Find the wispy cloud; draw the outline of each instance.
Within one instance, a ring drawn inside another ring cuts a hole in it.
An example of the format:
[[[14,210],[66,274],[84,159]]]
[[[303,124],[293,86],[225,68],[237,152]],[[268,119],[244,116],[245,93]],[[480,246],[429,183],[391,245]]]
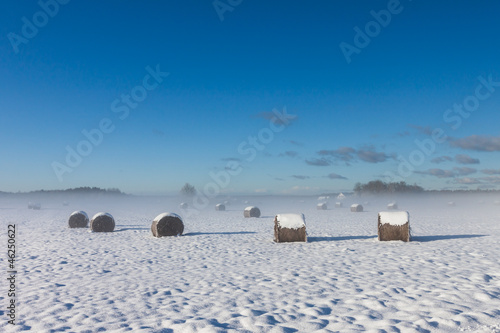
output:
[[[500,175],[500,169],[485,169],[481,170],[482,173],[490,175]]]
[[[439,164],[444,162],[453,161],[453,158],[449,156],[441,156],[439,157],[433,158],[431,161],[432,163]]]
[[[326,176],[326,177],[330,179],[339,179],[346,180],[347,178],[343,176],[339,175],[335,173],[331,173]]]
[[[292,175],[291,177],[295,178],[296,179],[304,180],[306,179],[310,179],[310,177],[309,176],[301,175]]]
[[[284,114],[280,116],[277,116],[277,113],[273,112],[261,112],[252,116],[252,118],[259,118],[268,120],[272,122],[277,125],[290,125],[290,124],[298,119],[298,116],[289,114],[286,111],[286,109],[283,110]]]
[[[229,162],[232,161],[237,162],[241,162],[241,160],[242,159],[233,157],[230,157],[226,158],[221,158],[221,161]]]
[[[408,125],[408,126],[416,130],[420,133],[428,136],[432,135],[433,129],[431,126],[422,126],[411,124]]]
[[[298,152],[294,151],[286,151],[284,152],[279,154],[278,156],[281,157],[287,157],[294,158],[298,156]]]
[[[481,184],[481,182],[479,179],[475,178],[463,177],[465,178],[455,178],[453,182],[457,184],[470,185],[477,184]]]
[[[341,147],[337,149],[331,150],[321,150],[316,153],[321,156],[321,160],[329,163],[324,165],[330,165],[337,162],[343,162],[347,165],[350,165],[351,162],[355,162],[362,161],[370,163],[379,163],[384,162],[394,157],[383,152],[377,151],[374,146],[365,146],[360,149],[356,149],[351,147]]]
[[[312,159],[308,159],[305,161],[308,165],[315,166],[327,166],[331,165],[331,162],[323,158],[319,159],[316,158]]]
[[[303,146],[303,144],[294,140],[289,140],[288,142],[294,145],[299,146]]]
[[[440,178],[451,178],[455,177],[455,173],[454,172],[450,170],[446,170],[435,168],[424,171],[416,171],[414,172],[418,174],[429,175],[434,176]]]
[[[475,158],[470,157],[469,155],[463,154],[459,154],[455,156],[455,161],[461,164],[479,164],[480,162],[480,160]]]
[[[500,137],[486,136],[474,135],[459,139],[450,139],[450,146],[460,148],[466,150],[479,151],[492,152],[496,151],[500,151]]]
[[[454,170],[456,175],[463,176],[469,175],[477,172],[477,169],[466,167],[456,167],[452,170]]]

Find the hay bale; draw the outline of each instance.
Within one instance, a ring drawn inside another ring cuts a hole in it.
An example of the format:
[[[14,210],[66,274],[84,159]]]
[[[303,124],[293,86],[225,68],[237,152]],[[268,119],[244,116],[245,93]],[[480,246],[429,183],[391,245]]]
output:
[[[28,202],[28,209],[33,209],[33,205],[35,205],[31,202]]]
[[[336,208],[342,208],[343,206],[342,202],[336,202],[335,205]]]
[[[225,211],[225,205],[220,203],[215,206],[216,211]]]
[[[387,209],[390,210],[397,210],[398,208],[398,207],[397,203],[393,202],[394,203],[390,203],[387,205]]]
[[[410,234],[409,213],[405,211],[400,211],[396,212],[379,212],[378,217],[378,241],[385,241],[400,240],[406,242],[410,242]]]
[[[188,208],[188,204],[184,202],[183,202],[178,206],[182,209],[187,209]]]
[[[307,238],[305,222],[305,218],[303,214],[279,214],[275,216],[274,225],[274,241],[278,243],[283,242],[307,242]]]
[[[327,204],[325,203],[321,203],[317,204],[317,210],[327,210]]]
[[[70,216],[68,222],[69,228],[85,228],[88,226],[89,220],[88,215],[83,211],[74,211]]]
[[[157,216],[153,221],[151,228],[154,237],[175,236],[181,236],[184,230],[184,225],[181,217],[174,213],[164,213]]]
[[[455,202],[451,201],[449,203],[448,201],[448,206],[452,207],[456,206]]]
[[[94,232],[110,232],[114,231],[115,225],[115,221],[112,215],[108,213],[101,212],[96,214],[92,217],[90,224],[90,229]]]
[[[500,206],[500,200],[496,200],[495,202],[494,200],[494,205]]]
[[[246,207],[244,211],[244,217],[248,218],[252,217],[256,217],[256,218],[260,217],[261,213],[259,209],[260,208],[258,208],[254,206],[248,206],[250,207]]]
[[[350,208],[351,212],[363,212],[363,206],[360,204],[352,204]]]
[[[41,208],[41,204],[39,203],[35,203],[32,205],[32,209],[35,210],[40,210]]]

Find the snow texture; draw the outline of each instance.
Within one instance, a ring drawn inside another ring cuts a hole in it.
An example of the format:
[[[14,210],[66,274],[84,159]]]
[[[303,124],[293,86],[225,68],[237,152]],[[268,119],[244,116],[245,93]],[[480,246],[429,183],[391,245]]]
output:
[[[28,332],[39,333],[62,332],[132,332],[136,333],[239,332],[500,332],[500,214],[491,197],[482,204],[468,198],[456,197],[457,206],[451,211],[442,198],[398,200],[412,215],[412,242],[377,242],[377,213],[386,207],[387,200],[371,201],[372,211],[365,214],[352,214],[347,210],[316,211],[316,197],[248,197],[264,210],[277,213],[250,220],[242,216],[242,198],[231,202],[233,209],[222,215],[213,209],[214,203],[198,213],[184,218],[186,230],[183,237],[154,238],[150,229],[152,219],[160,213],[178,207],[178,199],[125,197],[113,199],[72,199],[67,207],[61,205],[60,200],[40,200],[44,207],[37,212],[26,208],[26,199],[0,199],[0,244],[7,244],[7,225],[16,224],[17,314],[15,327],[7,323],[8,284],[6,250],[0,257],[3,273],[0,297],[0,332]],[[277,244],[272,240],[275,214],[283,212],[303,212],[307,217],[308,243]],[[75,209],[88,212],[109,211],[118,222],[114,233],[90,233],[86,230],[66,228],[67,218]]]
[[[276,217],[278,225],[282,228],[295,229],[299,229],[303,227],[305,227],[305,218],[303,214],[278,214]]]
[[[397,211],[389,212],[385,211],[383,212],[379,212],[380,219],[380,223],[383,224],[387,224],[399,226],[406,224],[409,220],[409,213],[405,211]]]

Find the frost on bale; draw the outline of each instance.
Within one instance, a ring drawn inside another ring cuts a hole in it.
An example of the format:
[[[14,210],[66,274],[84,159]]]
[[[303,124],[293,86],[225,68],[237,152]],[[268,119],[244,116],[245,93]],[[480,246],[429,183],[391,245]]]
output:
[[[279,214],[275,216],[274,225],[274,241],[278,243],[283,242],[307,242],[307,238],[305,222],[305,218],[303,214]]]
[[[111,214],[101,212],[94,215],[90,223],[90,229],[94,232],[110,232],[114,231],[115,225],[115,221]]]
[[[89,220],[88,215],[83,211],[74,211],[70,216],[68,221],[69,227],[70,228],[85,228],[88,226]]]
[[[351,212],[363,212],[363,206],[360,204],[352,204],[350,208]]]
[[[184,225],[181,217],[174,213],[164,213],[157,216],[154,220],[151,226],[151,230],[154,237],[175,236],[182,235],[184,229]]]
[[[321,203],[317,204],[317,210],[327,210],[327,204],[325,203]]]
[[[225,205],[220,203],[215,206],[216,211],[225,211]]]
[[[379,212],[378,217],[378,241],[385,241],[400,240],[406,242],[410,242],[410,232],[409,217],[409,213],[405,211],[400,211],[396,212]]]
[[[254,206],[248,206],[250,207],[246,207],[244,211],[244,217],[248,218],[251,217],[256,217],[256,218],[260,217],[261,213],[259,209],[260,208],[258,208]]]
[[[391,204],[390,202],[387,206],[387,209],[390,210],[397,210],[398,208],[398,207],[397,203],[393,202]]]

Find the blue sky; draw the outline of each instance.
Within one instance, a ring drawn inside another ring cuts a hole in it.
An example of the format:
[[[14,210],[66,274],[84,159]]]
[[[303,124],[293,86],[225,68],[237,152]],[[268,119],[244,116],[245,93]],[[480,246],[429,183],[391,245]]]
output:
[[[201,190],[214,188],[214,175],[220,175],[218,193],[308,194],[352,190],[355,183],[376,179],[406,181],[430,189],[497,188],[500,183],[500,112],[500,27],[497,22],[500,4],[494,1],[475,2],[471,1],[272,1],[217,1],[190,1],[40,1],[1,4],[0,79],[0,191],[24,191],[82,186],[117,187],[128,193],[176,193],[186,181]],[[98,129],[103,119],[109,132],[94,136],[95,145],[81,132]],[[291,116],[284,129],[275,114],[284,110]],[[253,158],[251,138],[265,137]],[[71,165],[67,162],[68,148],[80,155]],[[447,140],[433,140],[432,132],[440,128]],[[469,110],[453,111],[454,106],[466,103]],[[427,152],[416,144],[415,140],[429,144]],[[273,126],[283,128],[266,138]],[[357,50],[345,56],[345,45]]]

